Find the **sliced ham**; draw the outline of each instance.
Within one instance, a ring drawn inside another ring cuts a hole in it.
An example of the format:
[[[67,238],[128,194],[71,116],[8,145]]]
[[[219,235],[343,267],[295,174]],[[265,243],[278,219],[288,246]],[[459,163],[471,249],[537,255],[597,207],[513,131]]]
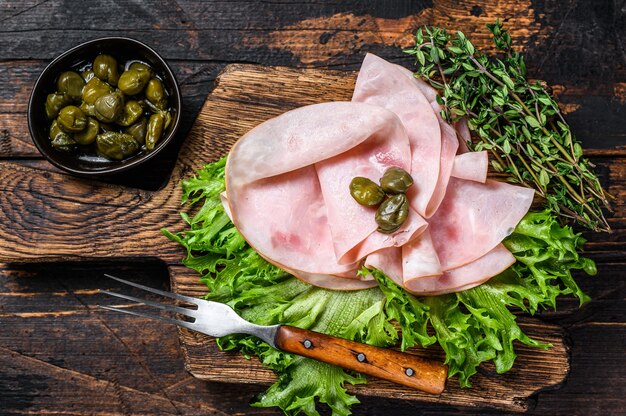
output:
[[[353,263],[383,248],[396,247],[400,247],[406,244],[423,233],[428,224],[422,217],[409,207],[409,215],[406,221],[398,230],[391,234],[382,233],[375,231],[371,233],[359,244],[339,258],[339,262],[343,264]],[[370,214],[371,218],[374,218],[374,209]]]
[[[511,233],[530,207],[535,192],[531,189],[488,179],[485,184],[453,178],[451,178],[444,200],[435,215],[429,219],[429,231],[443,271],[460,267],[481,257],[494,248],[507,236]]]
[[[402,248],[391,247],[390,248],[386,248],[373,253],[368,256],[365,261],[365,266],[369,268],[374,268],[382,271],[396,283],[401,286],[403,285],[402,253]]]
[[[477,152],[468,152],[459,154],[455,156],[451,176],[456,178],[469,180],[483,183],[487,180],[488,164],[488,156],[487,151],[481,151]]]
[[[373,276],[358,276],[362,265],[378,269],[411,292],[422,295],[448,293],[476,286],[510,266],[515,259],[501,243],[512,231],[530,207],[534,192],[530,189],[486,179],[488,159],[487,152],[468,152],[464,142],[470,139],[467,124],[461,121],[454,128],[441,118],[435,90],[405,69],[368,53],[357,80],[352,102],[333,102],[302,107],[262,123],[239,140],[230,153],[226,167],[226,194],[221,197],[234,224],[251,246],[265,259],[308,283],[333,290],[356,290],[376,286]],[[361,176],[377,182],[389,167],[400,167],[411,173],[414,184],[407,193],[410,205],[408,220],[394,233],[384,234],[377,231],[374,208],[361,206],[352,199],[348,186],[354,177]]]
[[[301,280],[314,286],[332,290],[350,291],[359,290],[375,287],[377,286],[377,281],[370,279],[348,278],[344,276],[322,274],[308,273],[286,269],[285,270]]]
[[[459,147],[458,152],[459,154],[468,152],[470,151],[468,145],[471,141],[471,136],[467,121],[465,117],[454,124],[455,129],[457,133],[459,140]]]
[[[438,209],[445,195],[453,168],[455,156],[458,148],[458,141],[455,130],[443,120],[439,114],[436,114],[441,130],[441,139],[442,147],[439,160],[440,170],[435,190],[428,204],[426,211],[425,218],[430,218]],[[436,103],[432,103],[434,109],[439,108]]]
[[[407,244],[402,247],[402,268],[403,284],[407,284],[413,280],[420,279],[427,277],[438,276],[442,274],[442,268],[437,254],[435,250],[429,230],[427,230],[416,239]]]
[[[409,170],[414,180],[414,185],[407,194],[411,204],[418,213],[425,217],[429,217],[429,203],[436,190],[440,167],[440,157],[442,147],[440,125],[429,101],[419,89],[411,73],[409,77],[405,72],[411,72],[399,66],[388,62],[372,54],[367,54],[364,60],[355,85],[352,101],[368,103],[386,108],[396,114],[405,126],[411,146],[410,152],[411,162]]]
[[[349,191],[350,179],[360,175],[378,179],[389,166],[410,167],[410,148],[404,127],[393,113],[381,107],[360,103],[338,102],[313,105],[293,110],[260,125],[241,138],[230,152],[226,168],[226,180],[229,208],[235,225],[252,247],[271,262],[296,274],[340,275],[354,269],[366,254],[390,246],[399,246],[423,230],[426,222],[413,212],[403,227],[392,235],[382,235],[377,232],[373,212],[352,201]],[[360,256],[346,261],[345,255],[360,245]]]
[[[239,231],[253,248],[271,262],[282,268],[312,273],[337,274],[347,272],[355,267],[350,265],[340,265],[336,260],[324,202],[314,166],[310,165],[284,174],[262,179],[240,186],[229,186],[230,177],[227,170],[227,187],[228,201],[233,222]],[[234,163],[238,162],[235,153]],[[231,162],[232,154],[227,162]]]
[[[498,244],[494,249],[490,251],[485,255],[463,266],[444,272],[441,276],[427,277],[403,282],[406,288],[412,293],[418,295],[426,295],[431,296],[454,292],[462,290],[466,290],[479,285],[505,270],[515,262],[515,258],[502,244]]]
[[[358,145],[376,133],[390,130],[390,125],[403,129],[393,114],[376,106],[346,102],[333,102],[306,106],[284,113],[257,126],[241,138],[232,148],[227,163],[227,181],[231,181],[230,186],[237,186],[304,167],[340,154]]]
[[[377,225],[374,219],[376,208],[362,206],[355,202],[349,191],[350,183],[354,177],[359,176],[378,182],[388,168],[399,167],[409,171],[411,164],[411,150],[407,136],[401,122],[396,118],[394,123],[389,122],[387,128],[373,133],[366,141],[339,155],[321,161],[315,164],[328,214],[328,220],[333,240],[336,256],[340,264],[352,264],[370,253],[385,247],[400,246],[421,232],[427,224],[416,212],[410,213],[408,219],[400,229],[392,234],[376,233]]]

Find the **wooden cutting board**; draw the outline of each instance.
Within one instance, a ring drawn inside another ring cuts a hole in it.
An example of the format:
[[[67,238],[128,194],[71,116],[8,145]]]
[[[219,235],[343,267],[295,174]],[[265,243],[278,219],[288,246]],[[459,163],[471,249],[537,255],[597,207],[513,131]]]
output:
[[[179,215],[181,196],[180,181],[205,164],[225,155],[238,138],[260,122],[299,106],[327,101],[350,100],[355,79],[355,73],[310,69],[302,70],[244,65],[230,65],[223,71],[200,113],[180,152],[177,164],[167,184],[160,190],[153,192],[100,183],[5,162],[0,164],[0,242],[0,262],[26,263],[31,262],[108,260],[132,261],[138,259],[156,258],[164,262],[170,270],[172,290],[199,297],[206,293],[206,287],[198,282],[198,275],[179,264],[185,252],[160,234],[160,227],[179,232],[185,227]],[[474,407],[491,407],[520,412],[528,408],[530,395],[542,390],[556,388],[565,380],[569,370],[569,356],[562,329],[533,318],[519,317],[520,324],[526,333],[539,341],[554,344],[547,352],[517,344],[518,358],[512,371],[498,376],[492,364],[483,365],[473,380],[473,389],[460,389],[456,378],[450,380],[445,392],[439,396],[429,395],[373,378],[365,385],[347,388],[357,394]],[[267,385],[275,381],[275,376],[255,359],[247,360],[238,354],[219,351],[212,338],[180,329],[180,339],[185,358],[185,366],[194,376],[206,380]],[[440,347],[426,349],[414,349],[415,354],[439,360],[444,358]]]

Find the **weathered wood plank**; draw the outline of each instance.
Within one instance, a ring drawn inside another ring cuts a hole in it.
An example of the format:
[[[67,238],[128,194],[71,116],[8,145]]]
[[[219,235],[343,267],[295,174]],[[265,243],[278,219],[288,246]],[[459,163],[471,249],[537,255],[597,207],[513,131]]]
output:
[[[619,40],[625,35],[624,26],[616,20],[613,2],[602,0],[592,9],[584,1],[574,0],[567,3],[566,13],[561,13],[562,3],[553,1],[525,1],[520,4],[517,0],[461,2],[445,0],[431,2],[358,2],[320,3],[279,1],[258,3],[254,1],[205,3],[196,1],[174,2],[165,0],[160,7],[127,1],[115,2],[109,0],[92,4],[87,16],[62,3],[46,2],[41,4],[4,6],[1,12],[12,18],[4,21],[3,35],[0,39],[0,78],[12,80],[0,92],[0,156],[38,157],[27,133],[24,113],[30,88],[45,63],[70,47],[98,36],[123,35],[145,39],[168,59],[182,82],[188,127],[200,107],[218,70],[227,62],[250,62],[264,64],[338,67],[357,70],[366,51],[375,52],[409,67],[410,61],[400,50],[411,44],[414,31],[422,24],[433,24],[468,33],[479,48],[492,49],[485,25],[498,17],[507,21],[515,42],[527,55],[530,74],[550,83],[575,132],[587,148],[615,148],[623,145],[625,139],[621,121],[626,103],[626,71],[616,58],[624,54]],[[114,22],[103,22],[100,16],[113,13],[120,17]]]
[[[623,45],[626,18],[615,1],[541,0],[522,2],[475,0],[461,3],[453,0],[413,1],[350,1],[307,2],[286,0],[222,2],[164,1],[159,4],[106,0],[78,8],[72,2],[0,1],[0,104],[0,158],[20,157],[22,165],[56,172],[47,162],[29,159],[39,157],[29,139],[23,112],[12,110],[21,107],[40,68],[62,51],[78,43],[102,35],[131,35],[147,42],[165,55],[184,86],[186,127],[190,126],[220,68],[231,62],[251,62],[272,65],[325,66],[356,70],[366,50],[401,62],[400,42],[408,40],[413,24],[427,16],[437,16],[437,23],[486,39],[483,24],[501,16],[515,29],[515,39],[525,50],[531,75],[556,85],[555,92],[575,131],[586,147],[620,148],[625,142],[623,124],[626,84]],[[141,343],[144,333],[159,333],[169,352],[173,329],[145,322],[140,325],[121,317],[113,324],[133,330],[123,336],[134,342],[136,357],[119,348],[101,347],[96,359],[89,359],[97,342],[66,341],[66,334],[87,332],[80,315],[47,313],[75,311],[53,301],[62,290],[48,284],[48,279],[69,279],[76,283],[70,287],[88,302],[90,296],[79,291],[94,289],[85,283],[97,279],[95,274],[123,267],[119,264],[35,264],[28,273],[14,266],[0,266],[0,359],[4,371],[0,373],[0,407],[3,414],[165,414],[173,409],[162,396],[160,400],[137,363],[136,356],[149,364],[156,362],[172,374],[180,370],[179,354],[154,354],[150,344]],[[572,341],[572,369],[566,385],[557,391],[539,393],[535,414],[612,414],[624,408],[623,391],[625,298],[624,235],[622,231],[609,236],[590,235],[593,258],[606,262],[597,277],[579,280],[596,300],[578,312],[575,300],[564,298],[556,312],[542,314],[542,318],[567,327]],[[181,378],[166,389],[168,396],[178,404],[178,414],[278,414],[273,409],[251,409],[246,402],[263,388],[258,386],[200,382],[181,373]],[[438,413],[471,415],[502,414],[498,411],[452,407],[361,395],[362,405],[355,407],[355,414],[382,415],[405,415]],[[152,191],[160,187],[170,173],[155,181],[151,176],[164,174],[162,166],[114,181]],[[136,274],[142,283],[158,286],[152,268]],[[604,164],[613,182],[624,169]],[[26,319],[37,319],[29,332],[22,331],[21,324]],[[8,315],[14,313],[35,314],[17,319]],[[615,223],[623,225],[623,212],[617,215]],[[594,152],[601,160],[612,154]],[[114,21],[100,18],[114,13]],[[32,355],[44,364],[31,362]],[[11,73],[2,72],[5,67],[13,68]],[[78,372],[92,377],[75,377]]]
[[[234,414],[267,414],[267,411],[249,409],[245,400],[241,401],[232,385],[200,382],[184,371],[176,328],[159,322],[96,309],[96,305],[123,305],[129,303],[97,293],[102,288],[144,297],[145,293],[134,290],[102,276],[104,270],[155,287],[168,289],[167,272],[161,264],[154,262],[137,264],[75,264],[16,267],[0,266],[0,366],[0,412],[4,415],[29,413],[79,415],[102,414],[144,415],[149,414],[221,415]],[[250,397],[257,392],[252,387],[245,392]]]

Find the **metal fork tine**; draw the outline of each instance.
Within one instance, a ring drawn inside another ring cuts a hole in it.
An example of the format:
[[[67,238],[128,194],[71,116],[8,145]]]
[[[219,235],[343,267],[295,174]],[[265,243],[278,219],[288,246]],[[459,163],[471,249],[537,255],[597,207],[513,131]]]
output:
[[[139,312],[113,307],[101,305],[98,305],[98,307],[104,309],[123,313],[136,316],[163,321],[164,322],[187,328],[192,330],[196,330],[193,323],[166,317],[163,317],[156,315],[147,314]]]
[[[199,306],[202,300],[188,296],[178,294],[170,292],[163,291],[132,282],[114,276],[107,274],[103,275],[107,277],[117,281],[140,289],[174,299],[194,304]]]
[[[181,314],[190,317],[196,318],[193,310],[173,305],[169,305],[160,303],[145,299],[139,298],[132,296],[121,294],[105,290],[100,289],[100,292],[116,297],[132,301],[162,309],[167,311]]]

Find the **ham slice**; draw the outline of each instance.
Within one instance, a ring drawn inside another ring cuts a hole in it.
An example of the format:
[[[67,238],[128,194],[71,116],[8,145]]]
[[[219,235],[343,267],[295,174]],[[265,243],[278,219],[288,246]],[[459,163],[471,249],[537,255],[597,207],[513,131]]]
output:
[[[531,189],[488,179],[484,185],[477,182],[451,178],[444,200],[436,213],[429,221],[429,231],[443,271],[460,267],[483,256],[493,249],[507,236],[511,233],[530,207],[535,192]]]
[[[369,268],[374,268],[382,271],[396,283],[401,286],[403,285],[402,254],[402,248],[391,247],[389,248],[382,249],[369,255],[365,261],[365,266]]]
[[[441,139],[442,147],[439,160],[440,166],[440,170],[435,190],[428,204],[425,217],[430,218],[438,209],[445,195],[454,164],[455,157],[458,147],[458,141],[455,130],[443,120],[439,114],[436,114],[441,130]],[[432,103],[433,109],[438,109],[439,105]]]
[[[458,152],[459,154],[469,152],[468,143],[471,142],[471,134],[467,122],[468,121],[464,118],[456,122],[454,126],[458,136],[459,140],[459,147]]]
[[[414,294],[431,296],[466,290],[479,285],[505,270],[515,262],[515,258],[502,244],[498,244],[495,248],[482,257],[461,267],[444,272],[441,276],[427,277],[406,281],[404,282],[405,288]]]
[[[414,180],[414,185],[407,194],[411,205],[421,216],[428,217],[433,209],[428,205],[436,189],[439,177],[441,148],[442,146],[440,124],[431,106],[429,101],[419,89],[415,79],[409,71],[397,65],[388,62],[372,54],[367,54],[364,60],[355,85],[352,101],[368,103],[386,108],[397,115],[406,128],[410,143],[411,164],[408,170]]]
[[[338,102],[308,106],[296,109],[263,123],[241,138],[230,152],[226,168],[227,199],[234,224],[251,246],[272,263],[297,275],[342,275],[358,268],[363,256],[384,247],[401,245],[423,230],[426,224],[417,213],[412,213],[402,228],[391,235],[383,235],[377,232],[372,210],[354,203],[349,193],[349,182],[354,176],[363,175],[375,178],[391,166],[410,167],[410,149],[404,126],[394,114],[381,107],[358,103]],[[348,259],[350,251],[356,248],[359,255]]]
[[[410,213],[408,219],[399,230],[391,234],[376,233],[377,225],[374,218],[376,209],[360,205],[354,201],[348,190],[352,179],[356,176],[366,177],[376,183],[389,167],[399,167],[409,171],[411,167],[411,150],[407,136],[400,121],[396,118],[394,123],[389,123],[388,128],[375,133],[361,144],[337,156],[320,161],[315,164],[328,214],[328,220],[333,240],[336,256],[340,264],[352,264],[370,253],[385,247],[400,246],[421,232],[426,226],[426,222],[415,212]]]
[[[426,230],[419,238],[412,241],[402,247],[402,268],[403,284],[405,285],[414,280],[434,276],[438,276],[442,274],[442,268],[431,237],[430,231]]]
[[[451,175],[456,178],[469,180],[483,183],[487,180],[488,164],[488,156],[487,151],[481,151],[477,152],[468,152],[459,154],[455,157]]]
[[[352,102],[333,102],[302,107],[262,123],[239,140],[231,150],[226,167],[226,194],[221,197],[234,224],[251,246],[265,259],[313,285],[335,290],[356,290],[376,286],[373,276],[357,276],[362,265],[379,269],[396,282],[415,294],[428,295],[448,293],[476,286],[510,266],[516,260],[500,242],[512,231],[530,207],[534,192],[530,189],[486,179],[488,159],[487,152],[468,152],[464,142],[469,139],[469,130],[462,120],[454,128],[441,118],[435,90],[405,69],[368,53],[357,80]],[[392,234],[379,233],[374,219],[375,209],[357,204],[350,195],[349,184],[354,177],[361,176],[377,182],[389,167],[400,167],[411,173],[414,183],[407,195],[410,204],[408,220]]]

